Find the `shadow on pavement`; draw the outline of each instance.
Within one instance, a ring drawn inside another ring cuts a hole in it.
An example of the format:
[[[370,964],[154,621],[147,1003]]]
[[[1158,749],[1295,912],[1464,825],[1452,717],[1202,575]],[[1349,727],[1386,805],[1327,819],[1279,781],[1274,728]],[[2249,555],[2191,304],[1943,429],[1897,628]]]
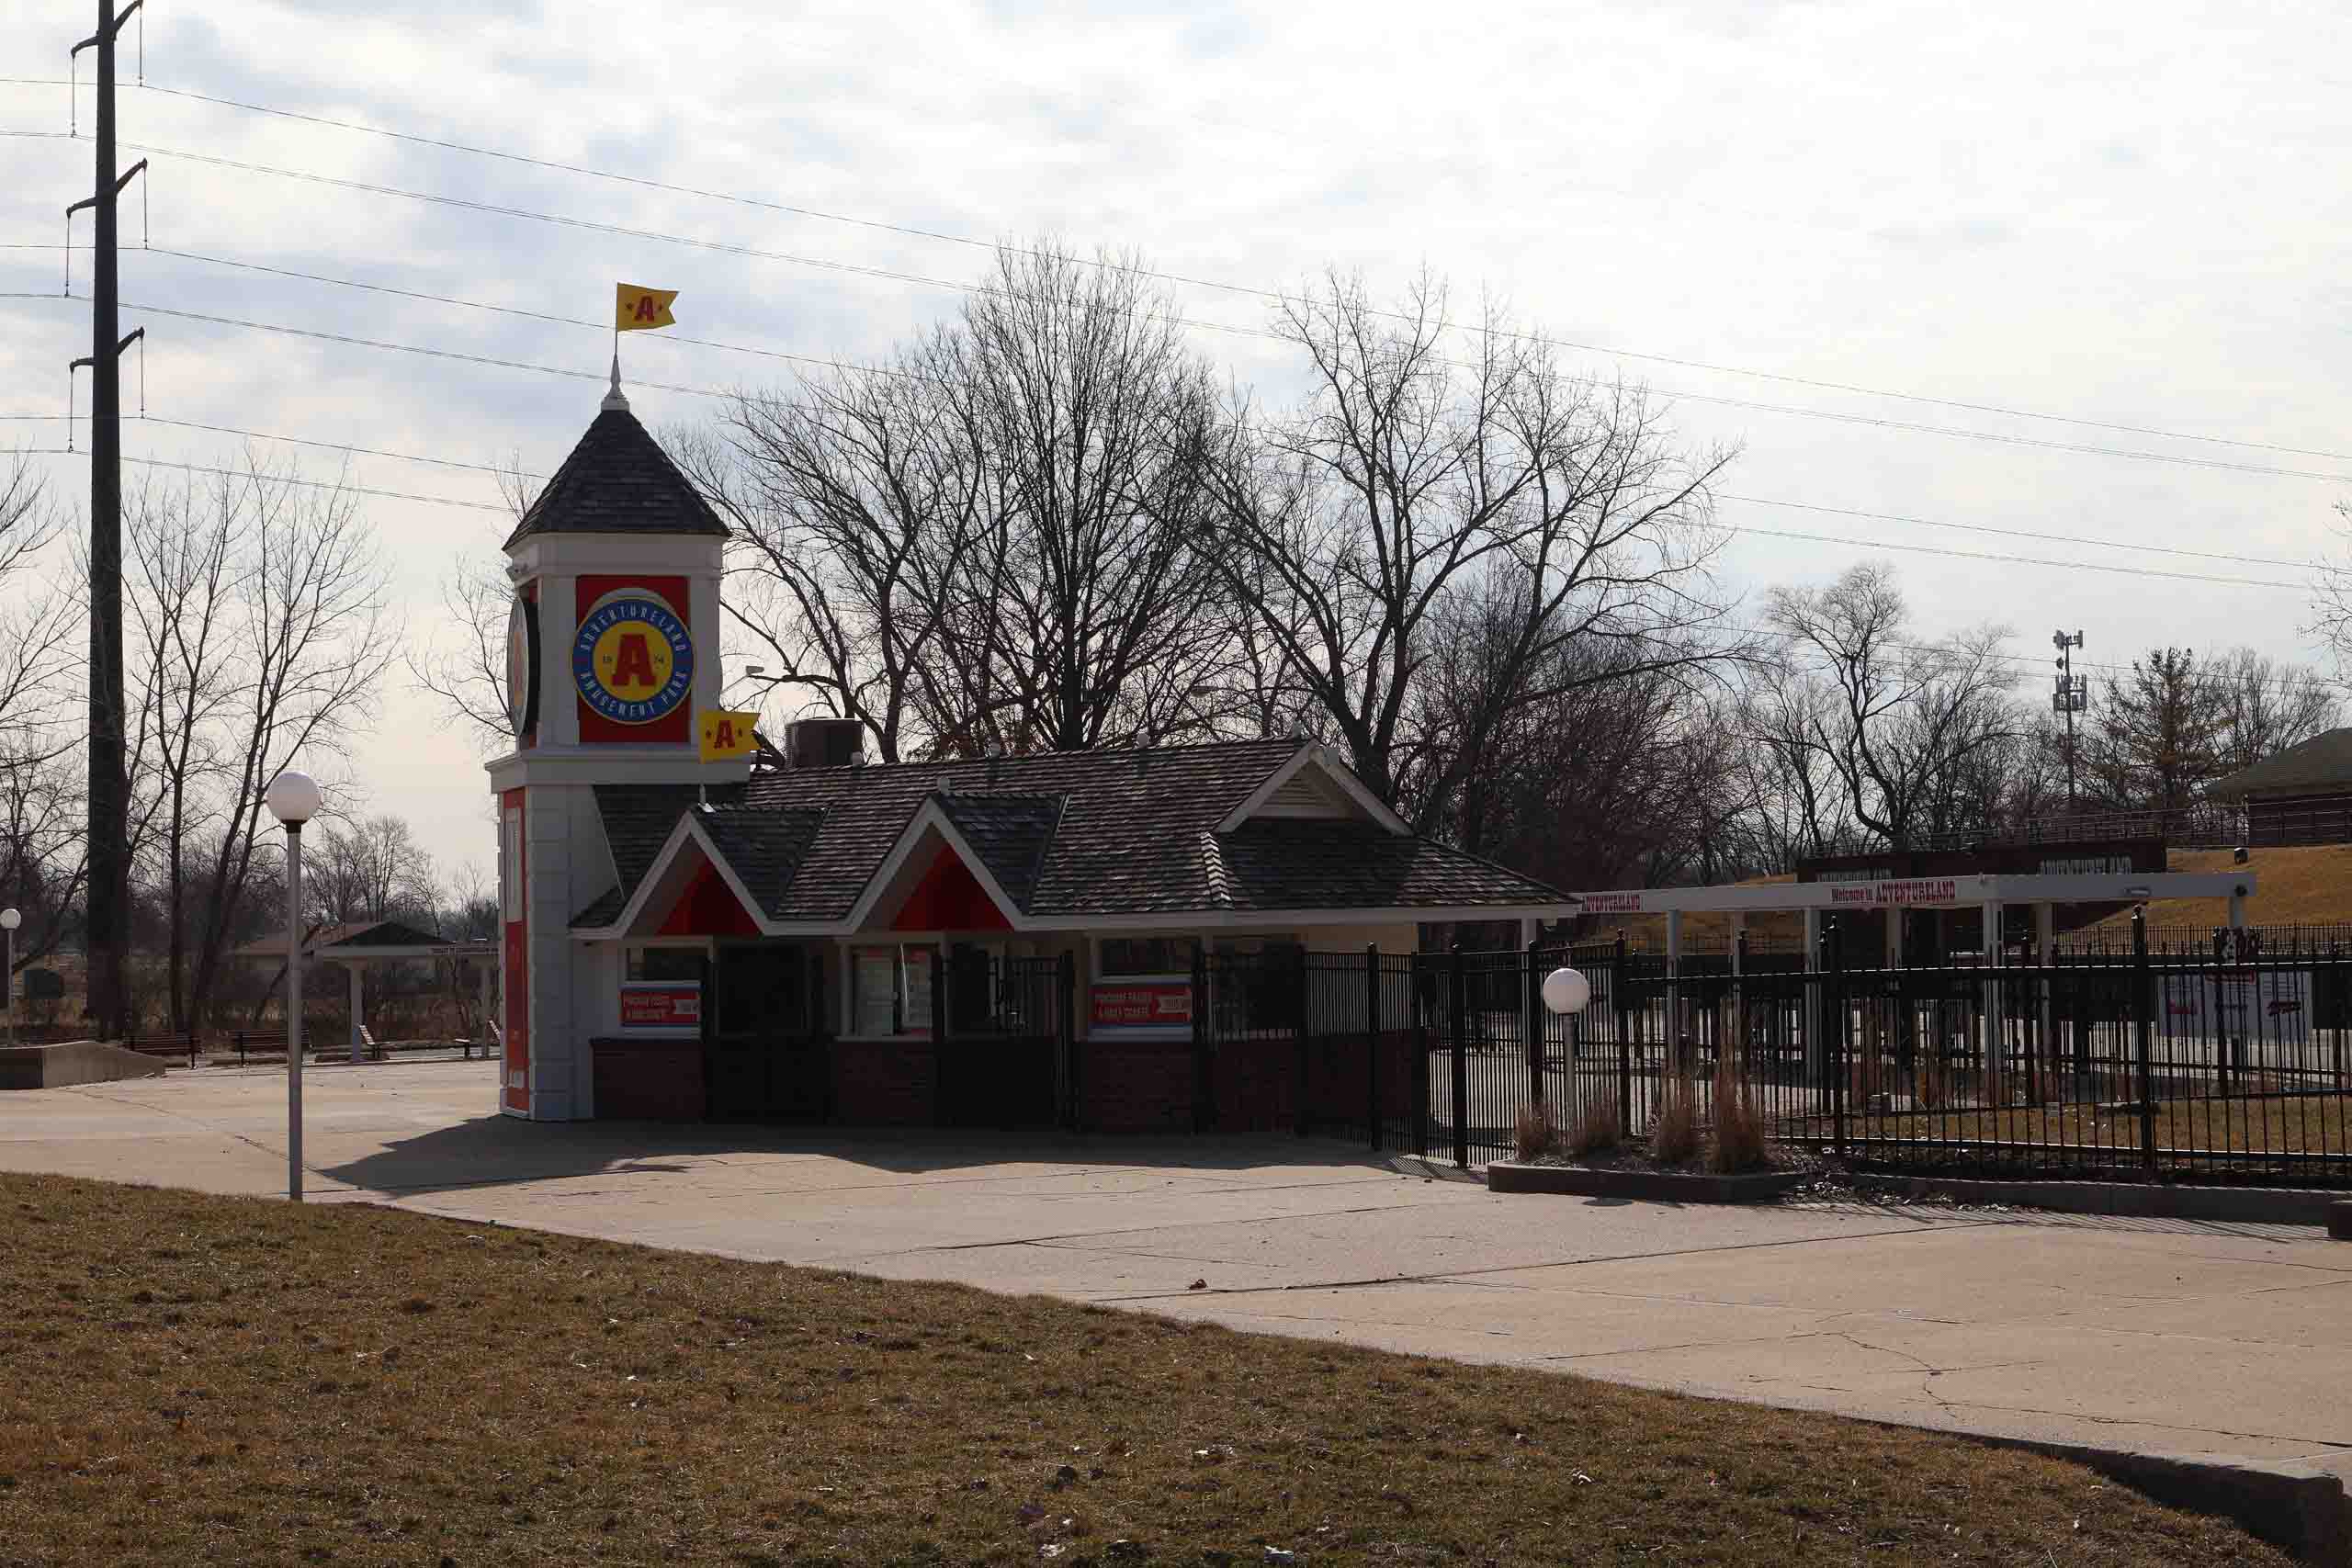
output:
[[[1242,1173],[1274,1167],[1314,1167],[1452,1176],[1331,1140],[1279,1136],[1092,1136],[1051,1134],[612,1122],[533,1122],[491,1114],[422,1133],[356,1159],[318,1168],[326,1177],[368,1190],[401,1193],[435,1192],[520,1182],[608,1174],[678,1172],[732,1156],[801,1156],[840,1161],[893,1174],[912,1175],[1017,1164]]]

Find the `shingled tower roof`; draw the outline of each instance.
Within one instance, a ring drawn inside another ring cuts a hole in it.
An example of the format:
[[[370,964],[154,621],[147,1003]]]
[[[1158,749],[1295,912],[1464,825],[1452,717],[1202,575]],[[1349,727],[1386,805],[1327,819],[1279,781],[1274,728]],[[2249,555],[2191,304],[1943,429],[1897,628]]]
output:
[[[635,417],[616,387],[587,431],[537,497],[503,546],[510,550],[530,536],[561,533],[639,533],[726,536],[729,529]]]

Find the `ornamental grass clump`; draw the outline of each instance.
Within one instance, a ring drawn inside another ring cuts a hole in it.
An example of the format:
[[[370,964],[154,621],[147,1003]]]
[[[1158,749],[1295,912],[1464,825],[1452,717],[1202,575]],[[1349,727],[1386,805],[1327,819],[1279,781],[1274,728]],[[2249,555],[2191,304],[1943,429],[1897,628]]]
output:
[[[1688,1163],[1700,1150],[1700,1122],[1697,1084],[1687,1068],[1677,1070],[1664,1080],[1651,1135],[1651,1154],[1658,1164],[1671,1166]]]
[[[1718,1068],[1713,1086],[1713,1131],[1709,1145],[1709,1167],[1717,1174],[1734,1174],[1765,1168],[1772,1162],[1762,1111],[1753,1086],[1740,1080],[1727,1056]]]
[[[1624,1129],[1615,1100],[1606,1093],[1591,1093],[1581,1100],[1567,1118],[1560,1134],[1566,1153],[1576,1158],[1614,1150],[1623,1142]]]
[[[1547,1104],[1525,1103],[1518,1111],[1516,1123],[1516,1151],[1520,1162],[1530,1162],[1555,1153],[1559,1144],[1559,1128]]]

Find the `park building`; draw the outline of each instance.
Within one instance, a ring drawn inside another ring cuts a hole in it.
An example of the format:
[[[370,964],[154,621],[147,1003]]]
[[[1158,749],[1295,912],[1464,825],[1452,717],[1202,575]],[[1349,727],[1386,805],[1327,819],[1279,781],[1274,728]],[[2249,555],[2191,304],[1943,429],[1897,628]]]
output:
[[[514,749],[488,764],[500,823],[504,1112],[519,1117],[776,1120],[867,1125],[1073,1126],[1103,1131],[1283,1125],[1295,1109],[1240,1072],[1204,1084],[1197,1025],[1211,1008],[1228,1032],[1283,1005],[1241,985],[1207,996],[1204,977],[1226,954],[1411,953],[1429,924],[1509,921],[1525,932],[1574,913],[1575,900],[1541,882],[1415,834],[1322,746],[1293,739],[888,764],[866,761],[855,722],[808,720],[750,757],[706,761],[697,719],[723,709],[719,651],[725,525],[634,417],[616,380],[595,419],[504,543],[514,592],[507,666]],[[1317,1016],[1363,1018],[1362,1052],[1385,1049],[1378,1001],[1341,974],[1305,978],[1339,988]]]

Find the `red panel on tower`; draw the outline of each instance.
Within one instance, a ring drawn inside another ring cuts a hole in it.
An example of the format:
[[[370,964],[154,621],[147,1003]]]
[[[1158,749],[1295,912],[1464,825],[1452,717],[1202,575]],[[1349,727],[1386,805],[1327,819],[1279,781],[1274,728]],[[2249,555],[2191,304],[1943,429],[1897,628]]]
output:
[[[693,743],[693,678],[698,651],[692,641],[689,579],[672,575],[595,575],[578,578],[569,659],[582,743]]]

